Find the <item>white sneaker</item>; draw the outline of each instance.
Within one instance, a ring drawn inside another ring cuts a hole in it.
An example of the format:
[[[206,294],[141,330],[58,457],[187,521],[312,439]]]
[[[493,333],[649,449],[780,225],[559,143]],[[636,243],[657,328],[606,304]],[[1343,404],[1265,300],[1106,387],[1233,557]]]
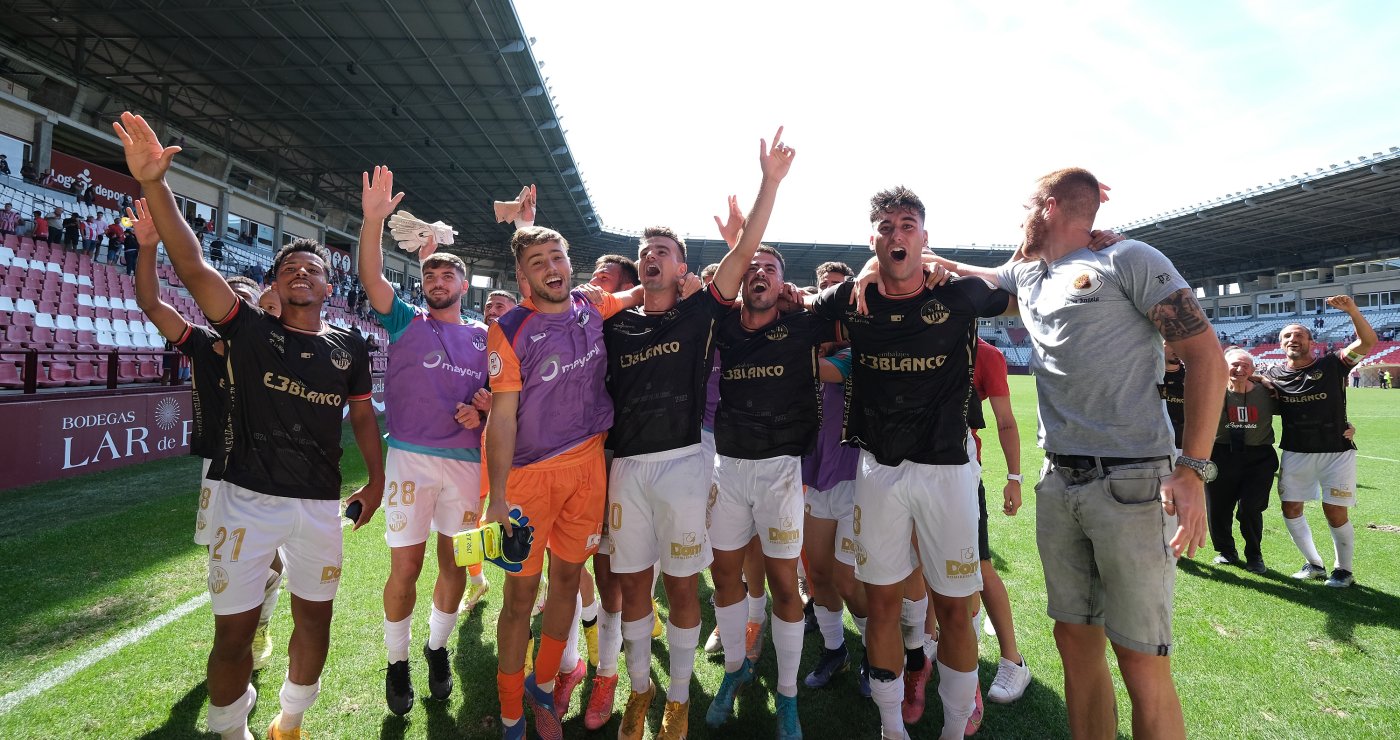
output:
[[[718,626],[716,626],[709,636],[703,648],[707,654],[716,654],[722,651],[723,647]]]
[[[986,695],[987,700],[997,703],[1006,704],[1012,703],[1022,697],[1031,679],[1031,673],[1025,664],[1023,656],[1021,665],[1017,665],[1004,658],[1000,658],[998,670],[991,687]]]
[[[983,630],[984,634],[990,637],[995,637],[997,633],[991,618],[986,618],[983,622]]]
[[[983,631],[984,610],[980,609],[972,614],[972,618],[974,637],[975,640],[979,639]]]
[[[937,656],[938,641],[930,637],[925,637],[923,645],[923,649],[927,659],[930,661],[935,661]]]

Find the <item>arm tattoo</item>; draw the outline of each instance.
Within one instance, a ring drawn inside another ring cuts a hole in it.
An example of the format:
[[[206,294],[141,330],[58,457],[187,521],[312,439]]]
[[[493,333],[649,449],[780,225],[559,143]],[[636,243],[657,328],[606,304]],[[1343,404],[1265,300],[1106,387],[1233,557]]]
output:
[[[1155,325],[1166,342],[1173,342],[1185,339],[1210,329],[1210,325],[1190,288],[1183,288],[1171,294],[1148,311],[1147,316]]]

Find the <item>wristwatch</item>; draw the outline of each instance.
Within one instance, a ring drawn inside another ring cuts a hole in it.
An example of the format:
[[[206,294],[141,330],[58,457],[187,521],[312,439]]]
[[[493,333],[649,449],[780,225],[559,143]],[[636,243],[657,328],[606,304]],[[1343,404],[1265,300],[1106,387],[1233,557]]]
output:
[[[1023,483],[1023,476],[1020,474],[1012,473],[1008,473],[1006,477],[1008,481],[1013,481],[1019,483]]]
[[[1176,465],[1189,468],[1199,476],[1203,482],[1209,483],[1215,480],[1218,474],[1218,469],[1216,464],[1212,461],[1208,459],[1199,459],[1181,455],[1176,459]]]

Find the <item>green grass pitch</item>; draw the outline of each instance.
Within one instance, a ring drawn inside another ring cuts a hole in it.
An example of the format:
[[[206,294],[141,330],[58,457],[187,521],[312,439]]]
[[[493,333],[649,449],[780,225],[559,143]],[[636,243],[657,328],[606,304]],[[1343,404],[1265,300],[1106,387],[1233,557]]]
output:
[[[1175,673],[1191,735],[1205,738],[1393,737],[1400,722],[1400,661],[1400,392],[1363,389],[1350,392],[1350,418],[1358,426],[1360,506],[1355,510],[1357,586],[1345,591],[1287,578],[1302,562],[1283,526],[1275,498],[1265,518],[1264,555],[1272,571],[1263,577],[1212,564],[1209,548],[1180,563],[1175,612]],[[198,461],[184,458],[3,493],[7,514],[0,522],[0,602],[7,605],[0,640],[0,698],[22,689],[51,671],[203,593],[205,552],[191,543]],[[424,702],[427,673],[417,646],[424,640],[435,564],[425,565],[414,626],[413,672],[420,702],[406,718],[392,717],[385,709],[381,592],[388,561],[380,517],[358,533],[346,533],[345,565],[322,692],[306,719],[306,729],[317,738],[485,738],[497,736],[493,637],[500,600],[500,571],[488,567],[495,589],[450,642],[457,689],[448,703]],[[207,701],[203,681],[213,622],[206,604],[19,703],[0,702],[0,737],[202,738]],[[987,435],[984,476],[992,502],[991,536],[998,568],[1011,594],[1020,646],[1035,677],[1024,698],[1012,706],[987,704],[982,737],[1067,737],[1062,678],[1045,608],[1041,565],[1034,544],[1034,496],[1029,486],[1038,471],[1033,384],[1018,376],[1011,381],[1027,476],[1026,505],[1014,519],[997,512],[1005,466],[994,434]],[[879,731],[875,709],[856,694],[853,670],[822,691],[799,691],[803,727],[810,738],[874,737]],[[777,671],[770,644],[759,665],[760,685],[741,694],[736,719],[723,730],[724,738],[769,738],[776,732],[771,698]],[[285,594],[272,627],[278,648],[269,667],[253,678],[261,697],[249,724],[259,738],[275,712],[291,624]],[[702,715],[722,675],[722,663],[700,654],[692,687],[691,737],[708,737]],[[613,737],[618,719],[598,734],[582,729],[580,691],[565,722],[566,737]],[[935,690],[930,686],[928,712],[910,732],[915,738],[935,738],[941,721]],[[1307,511],[1320,550],[1330,565],[1331,540],[1317,503]],[[987,688],[997,668],[996,640],[982,638],[981,681]],[[358,456],[351,448],[346,455],[346,492],[365,476]],[[654,651],[653,675],[665,686],[667,655],[661,641]],[[803,676],[815,661],[821,641],[813,634],[804,645]],[[1120,733],[1129,733],[1127,696],[1118,682]],[[652,733],[660,726],[660,700],[649,718]],[[626,680],[619,681],[618,713],[625,701]],[[703,629],[707,635],[714,619],[706,605]],[[848,618],[847,640],[857,641]]]

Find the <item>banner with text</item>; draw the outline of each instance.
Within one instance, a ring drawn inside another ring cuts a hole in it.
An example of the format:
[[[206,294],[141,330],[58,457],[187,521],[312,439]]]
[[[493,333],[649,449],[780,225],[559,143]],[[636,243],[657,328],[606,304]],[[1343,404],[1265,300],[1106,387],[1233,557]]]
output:
[[[110,210],[117,208],[124,194],[135,200],[141,196],[141,190],[138,182],[129,176],[85,161],[58,151],[53,151],[51,155],[51,168],[48,174],[48,185],[65,190],[71,189],[74,182],[86,187],[94,187],[94,205]]]

